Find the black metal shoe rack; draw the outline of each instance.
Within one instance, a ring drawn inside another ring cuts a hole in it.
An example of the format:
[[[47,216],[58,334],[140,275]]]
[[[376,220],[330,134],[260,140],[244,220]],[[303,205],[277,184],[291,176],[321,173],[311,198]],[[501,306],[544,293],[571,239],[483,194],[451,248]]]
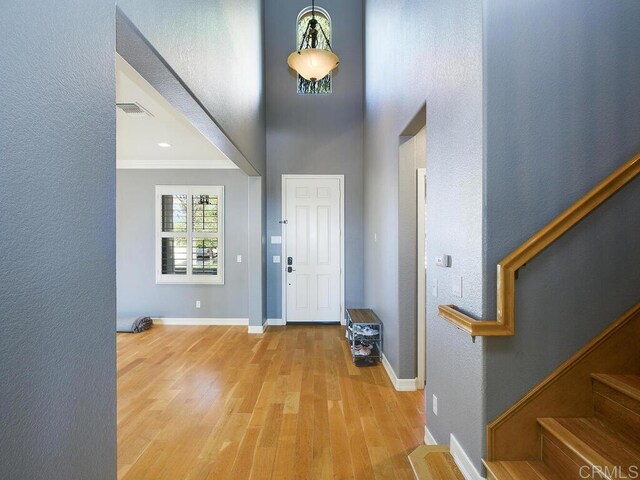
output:
[[[375,365],[376,361],[381,359],[383,324],[371,309],[347,309],[347,314],[346,331],[345,336],[350,346],[354,364],[358,366],[368,366]],[[369,355],[356,355],[357,349],[362,345],[370,347],[371,351]],[[375,334],[365,334],[368,329]]]

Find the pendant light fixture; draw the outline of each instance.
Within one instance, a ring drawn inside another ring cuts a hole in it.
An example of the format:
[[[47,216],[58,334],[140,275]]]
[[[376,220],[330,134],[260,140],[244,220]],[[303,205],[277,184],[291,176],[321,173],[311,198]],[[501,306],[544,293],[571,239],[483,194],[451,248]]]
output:
[[[332,70],[336,68],[339,62],[338,56],[333,52],[330,42],[325,33],[321,25],[315,18],[315,0],[312,0],[312,16],[308,24],[302,39],[299,49],[290,54],[287,61],[288,65],[293,69],[301,76],[307,80],[315,82],[327,76]],[[324,38],[328,49],[318,48],[318,35],[320,32]]]

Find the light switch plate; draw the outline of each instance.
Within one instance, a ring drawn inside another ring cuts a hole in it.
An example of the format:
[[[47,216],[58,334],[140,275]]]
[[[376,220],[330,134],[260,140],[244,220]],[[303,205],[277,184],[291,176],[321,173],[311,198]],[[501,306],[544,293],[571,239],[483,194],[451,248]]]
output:
[[[463,277],[461,276],[456,276],[453,278],[452,285],[452,294],[457,297],[462,297],[463,295]]]
[[[281,262],[281,257],[279,256],[273,256],[273,263],[276,264],[282,263]]]
[[[442,267],[450,267],[451,265],[451,256],[449,255],[439,255],[435,257],[435,262],[437,266]]]
[[[237,255],[237,263],[241,263],[242,261],[242,255]]]
[[[271,236],[271,244],[281,244],[282,242],[282,237],[280,236]]]

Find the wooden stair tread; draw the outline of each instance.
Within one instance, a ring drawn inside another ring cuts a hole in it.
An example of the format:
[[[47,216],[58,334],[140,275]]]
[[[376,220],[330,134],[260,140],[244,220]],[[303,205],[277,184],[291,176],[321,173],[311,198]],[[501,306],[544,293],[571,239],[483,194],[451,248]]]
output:
[[[588,465],[603,466],[621,466],[627,468],[640,463],[640,445],[626,438],[595,417],[581,418],[543,418],[537,419],[542,428]]]
[[[450,452],[448,447],[440,445],[421,445],[412,452],[409,456],[409,460],[413,469],[417,479],[422,480],[464,480],[464,477],[458,468]]]
[[[592,374],[593,379],[606,385],[613,389],[638,401],[640,401],[640,376],[632,375],[622,375],[600,374]]]
[[[552,471],[541,461],[496,461],[494,462],[484,462],[487,469],[496,480],[561,480],[561,477]]]

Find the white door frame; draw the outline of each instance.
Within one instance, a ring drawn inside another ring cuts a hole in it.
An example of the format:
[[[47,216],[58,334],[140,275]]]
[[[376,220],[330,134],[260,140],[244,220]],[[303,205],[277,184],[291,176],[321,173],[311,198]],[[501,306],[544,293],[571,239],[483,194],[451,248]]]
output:
[[[345,250],[344,241],[344,175],[340,174],[283,174],[282,179],[281,219],[286,222],[286,180],[295,178],[306,179],[320,178],[325,179],[330,178],[337,179],[339,183],[340,196],[339,200],[340,220],[340,320],[340,324],[345,325],[345,303],[344,254]],[[282,319],[285,324],[287,323],[287,270],[287,254],[286,250],[287,246],[287,233],[286,224],[282,224],[283,226],[281,230],[282,240],[282,255],[281,259],[282,269]]]
[[[425,222],[426,198],[426,168],[418,168],[417,171],[417,274],[417,379],[416,381],[418,389],[423,389],[425,385],[426,375],[426,257],[425,234],[426,229]]]

